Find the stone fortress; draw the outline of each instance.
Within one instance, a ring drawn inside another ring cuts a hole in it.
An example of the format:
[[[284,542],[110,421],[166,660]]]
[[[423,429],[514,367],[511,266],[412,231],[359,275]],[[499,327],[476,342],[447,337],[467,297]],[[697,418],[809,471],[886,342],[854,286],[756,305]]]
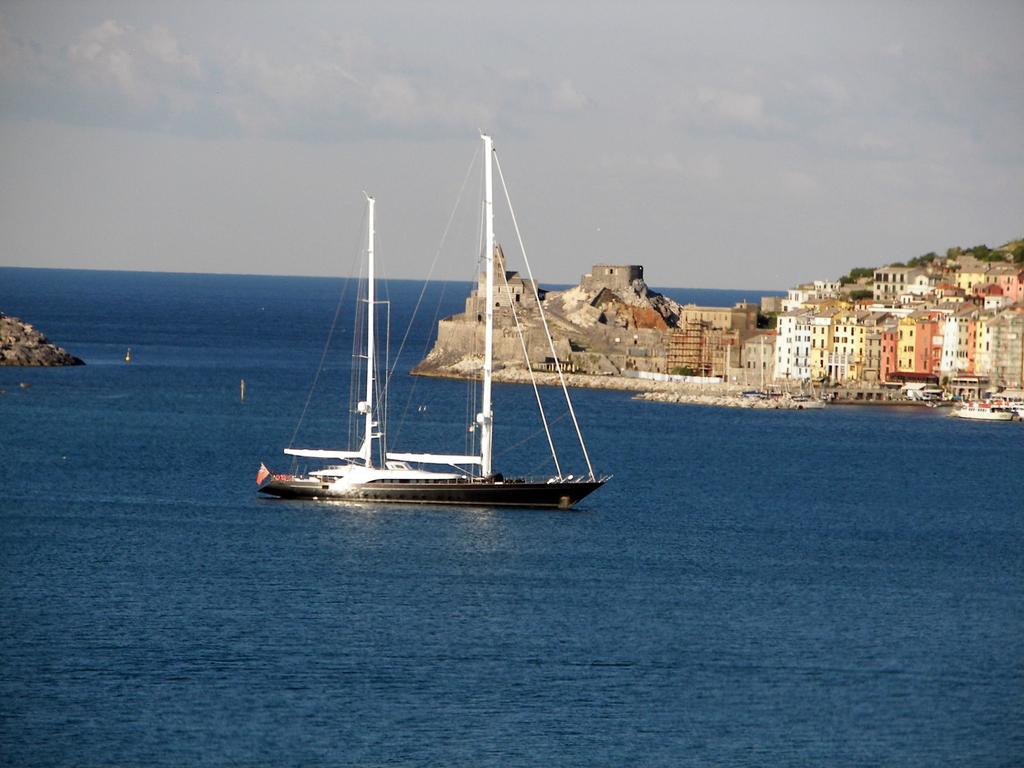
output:
[[[696,373],[711,374],[715,364],[705,342],[706,330],[712,328],[730,337],[726,344],[741,343],[756,330],[757,305],[745,304],[730,308],[684,306],[648,288],[641,265],[595,264],[576,286],[562,291],[545,290],[507,267],[500,246],[495,248],[494,311],[494,358],[496,371],[518,372],[526,370],[522,341],[515,325],[518,317],[532,368],[541,371],[555,370],[555,356],[563,369],[570,372],[615,376],[632,371],[667,373],[685,368]],[[414,370],[415,374],[464,377],[478,375],[483,355],[485,275],[480,273],[462,313],[439,321],[436,343],[425,359]],[[554,355],[545,335],[537,305],[540,298],[554,344]],[[687,347],[685,330],[700,329],[694,349]]]

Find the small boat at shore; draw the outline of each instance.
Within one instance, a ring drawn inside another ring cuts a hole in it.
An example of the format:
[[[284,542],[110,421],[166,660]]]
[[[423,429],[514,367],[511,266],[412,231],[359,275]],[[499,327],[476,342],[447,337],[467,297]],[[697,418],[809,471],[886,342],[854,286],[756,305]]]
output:
[[[825,408],[826,404],[823,400],[815,398],[809,395],[804,395],[794,395],[789,398],[790,407],[798,410],[809,409],[818,409]]]
[[[970,420],[985,421],[1011,421],[1020,419],[1016,412],[1008,408],[1004,408],[987,401],[971,401],[956,408],[950,413],[951,417]]]

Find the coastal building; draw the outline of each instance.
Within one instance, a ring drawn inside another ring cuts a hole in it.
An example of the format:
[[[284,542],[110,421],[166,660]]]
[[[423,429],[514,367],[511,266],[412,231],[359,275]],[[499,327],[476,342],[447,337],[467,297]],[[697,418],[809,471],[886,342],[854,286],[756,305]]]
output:
[[[826,367],[826,374],[831,381],[855,381],[864,379],[867,333],[873,318],[870,312],[849,310],[837,314],[833,317],[831,346]],[[880,360],[880,343],[878,351]]]
[[[898,333],[897,319],[886,313],[869,312],[867,317],[860,322],[864,326],[862,364],[862,379],[867,382],[881,383],[887,381],[889,373],[896,370],[896,353]]]
[[[913,275],[912,270],[905,286],[902,292],[904,296],[909,296],[914,297],[920,300],[934,295],[935,288],[939,281],[924,271]]]
[[[631,288],[634,281],[644,281],[644,275],[643,266],[634,264],[621,265],[607,264],[594,264],[590,272],[581,276],[580,286],[587,292],[596,294],[605,288],[613,291]]]
[[[966,296],[966,292],[953,283],[947,282],[940,282],[934,286],[933,295],[935,300],[947,303],[964,303]]]
[[[516,311],[528,307],[535,307],[538,296],[542,302],[546,294],[545,289],[537,287],[534,281],[521,277],[518,272],[507,270],[505,266],[505,257],[499,244],[495,249],[493,293],[496,319],[496,323],[512,323],[511,305],[515,305]],[[477,322],[483,323],[486,291],[486,276],[482,271],[478,276],[476,284],[465,302],[465,317],[476,317]]]
[[[960,266],[955,277],[956,285],[968,294],[973,294],[976,288],[989,282],[988,275],[989,265],[966,255],[960,257]]]
[[[837,281],[826,281],[819,280],[799,285],[787,291],[787,295],[781,302],[781,311],[786,312],[803,307],[812,302],[836,299],[841,298],[841,284]]]
[[[691,320],[683,323],[679,329],[669,335],[667,358],[668,373],[682,373],[688,375],[713,376],[727,376],[734,365],[739,363],[740,335],[738,331],[714,327],[708,321]]]
[[[1000,312],[988,321],[988,332],[991,344],[990,377],[993,384],[1002,387],[1024,387],[1024,306],[1016,306]]]
[[[794,310],[778,316],[775,358],[775,380],[796,380],[801,381],[810,379],[810,353],[812,312]]]
[[[1024,270],[1019,264],[993,264],[987,274],[987,279],[991,283],[999,286],[1007,300],[1007,304],[1014,304],[1024,301]]]
[[[914,372],[917,329],[916,319],[911,315],[899,319],[898,327],[898,344],[896,364],[898,372]]]
[[[741,347],[741,363],[743,371],[743,381],[745,385],[754,385],[763,382],[772,382],[775,378],[775,350],[778,333],[770,330],[757,333],[747,339]]]
[[[993,352],[991,328],[990,324],[992,317],[989,313],[981,312],[976,322],[975,345],[975,359],[974,374],[987,377],[991,374],[993,367]]]
[[[690,323],[705,323],[709,328],[733,331],[737,331],[745,338],[755,331],[757,326],[758,305],[744,302],[740,302],[731,307],[711,307],[688,304],[681,307],[679,314],[679,322],[680,326]]]
[[[984,309],[992,311],[998,310],[1007,306],[1011,303],[1005,295],[1003,290],[999,285],[992,283],[988,283],[982,286],[979,286],[976,290],[977,297],[982,299]]]
[[[829,358],[832,351],[832,345],[834,318],[843,311],[837,308],[826,308],[814,312],[810,320],[810,334],[811,342],[808,363],[811,379],[820,380],[829,376],[828,370]]]
[[[924,274],[924,270],[918,267],[887,266],[874,270],[873,296],[874,301],[879,302],[895,301],[901,295],[906,292],[907,287],[914,282],[916,278]]]
[[[940,366],[943,343],[942,327],[946,313],[938,310],[922,310],[911,315],[915,322],[914,359],[913,368],[904,370],[912,370],[918,373],[938,373]]]
[[[899,322],[897,318],[893,318],[880,330],[881,354],[879,377],[879,382],[887,382],[891,380],[893,375],[898,369]]]
[[[877,329],[866,329],[864,341],[864,351],[862,367],[863,380],[872,383],[881,383],[882,333]]]
[[[947,391],[955,398],[963,400],[978,400],[982,398],[985,392],[989,387],[989,381],[987,377],[981,377],[973,375],[961,375],[948,378],[946,385]]]
[[[955,316],[949,316],[943,324],[942,331],[942,346],[939,371],[942,376],[947,378],[958,371],[957,365],[958,361],[957,357],[958,325]]]

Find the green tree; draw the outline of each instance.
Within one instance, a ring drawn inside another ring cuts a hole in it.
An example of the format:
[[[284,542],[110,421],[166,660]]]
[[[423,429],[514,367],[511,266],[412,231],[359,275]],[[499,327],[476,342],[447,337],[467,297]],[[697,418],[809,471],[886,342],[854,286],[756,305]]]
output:
[[[855,283],[858,279],[865,278],[872,278],[875,270],[875,267],[855,267],[846,275],[839,278],[840,285],[847,285]]]
[[[931,263],[937,258],[937,254],[933,252],[928,253],[910,260],[908,264],[909,267],[921,267]]]

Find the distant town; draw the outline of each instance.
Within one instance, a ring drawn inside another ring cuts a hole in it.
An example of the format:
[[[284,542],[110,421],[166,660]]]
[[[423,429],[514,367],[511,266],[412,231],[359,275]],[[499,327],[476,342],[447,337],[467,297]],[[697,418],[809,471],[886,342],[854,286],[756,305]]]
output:
[[[775,330],[760,333],[772,350],[770,358],[754,361],[748,353],[744,362],[769,367],[771,380],[819,381],[832,384],[933,385],[958,398],[975,398],[990,388],[1021,388],[1024,359],[1024,243],[1018,240],[994,250],[982,245],[971,249],[951,248],[943,257],[931,252],[906,263],[855,269],[837,281],[817,281],[790,289],[784,298],[762,300],[762,313],[776,318]]]
[[[856,268],[836,280],[817,280],[790,288],[785,296],[765,296],[759,304],[741,303],[731,307],[685,306],[647,288],[642,265],[596,264],[574,289],[547,292],[499,262],[494,285],[496,327],[502,329],[494,350],[508,380],[520,380],[525,369],[524,345],[533,371],[549,372],[561,367],[583,386],[641,388],[622,379],[639,382],[718,383],[729,385],[841,391],[842,398],[865,401],[927,395],[972,400],[991,390],[1020,389],[1024,383],[1024,240],[997,247],[950,248],[944,255],[930,253],[902,263]],[[479,366],[484,278],[481,274],[462,314],[440,321],[436,346],[415,371],[426,375],[471,376]],[[548,345],[536,311],[537,298],[542,304],[555,343]],[[524,330],[523,341],[515,331],[517,322]]]

